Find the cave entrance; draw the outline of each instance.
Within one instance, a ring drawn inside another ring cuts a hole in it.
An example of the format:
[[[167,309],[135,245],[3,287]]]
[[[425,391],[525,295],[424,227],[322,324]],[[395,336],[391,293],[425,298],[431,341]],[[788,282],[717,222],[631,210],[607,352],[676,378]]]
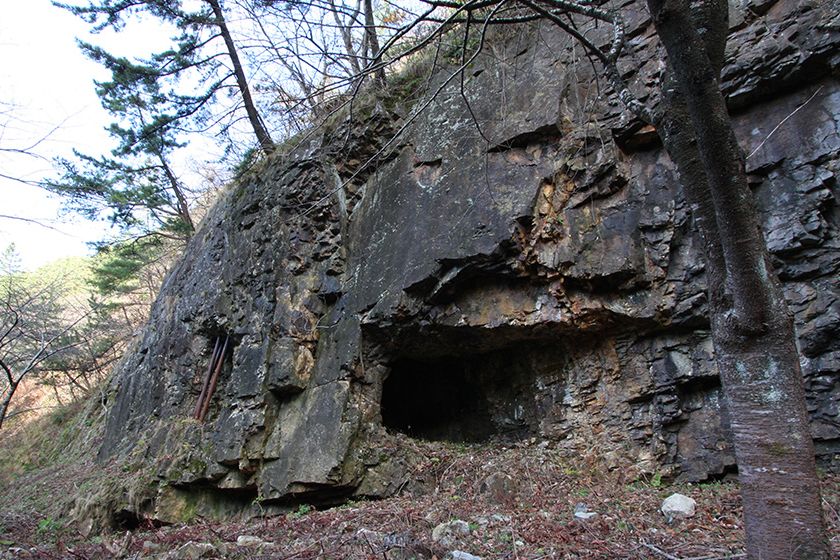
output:
[[[518,439],[530,435],[536,427],[534,373],[527,361],[511,352],[495,352],[490,354],[471,356],[451,356],[428,360],[401,358],[390,363],[390,371],[384,382],[381,404],[382,418],[385,427],[419,439],[459,442],[481,442],[496,437]]]

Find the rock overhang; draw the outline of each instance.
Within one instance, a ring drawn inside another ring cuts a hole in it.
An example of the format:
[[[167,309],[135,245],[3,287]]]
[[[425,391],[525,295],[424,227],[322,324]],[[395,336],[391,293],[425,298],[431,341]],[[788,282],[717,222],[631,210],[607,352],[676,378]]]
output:
[[[400,374],[422,375],[425,367],[458,378],[458,391],[479,388],[485,402],[502,402],[504,372],[513,370],[510,402],[479,411],[490,418],[490,436],[504,423],[571,447],[595,439],[627,461],[696,481],[728,472],[734,463],[707,330],[702,259],[687,208],[667,158],[650,141],[626,141],[640,132],[614,102],[594,96],[593,70],[558,57],[567,40],[549,33],[550,41],[498,47],[503,64],[478,63],[466,90],[478,128],[455,90],[436,100],[383,159],[337,193],[344,180],[398,129],[399,117],[376,112],[373,123],[349,124],[352,140],[339,151],[323,134],[286,158],[275,158],[227,192],[207,218],[160,294],[148,327],[115,376],[102,457],[122,456],[142,445],[148,460],[159,463],[159,478],[183,490],[212,488],[265,503],[390,493],[404,472],[375,452],[387,427],[399,429],[406,421],[391,422],[381,403]],[[800,35],[776,50],[772,37],[796,25],[806,29],[820,13],[777,1],[761,26],[745,24],[723,77],[737,109],[734,125],[751,154],[748,164],[773,255],[797,320],[815,437],[827,462],[840,447],[838,332],[838,209],[833,193],[840,164],[840,89],[828,70],[838,67],[838,34]],[[189,420],[212,348],[211,340],[224,332],[235,340],[204,425]],[[769,51],[785,69],[763,74]],[[656,75],[656,59],[647,59],[638,72]],[[770,135],[774,126],[801,106],[780,132]],[[796,73],[789,61],[803,62],[810,72]],[[398,385],[408,398],[416,391]]]

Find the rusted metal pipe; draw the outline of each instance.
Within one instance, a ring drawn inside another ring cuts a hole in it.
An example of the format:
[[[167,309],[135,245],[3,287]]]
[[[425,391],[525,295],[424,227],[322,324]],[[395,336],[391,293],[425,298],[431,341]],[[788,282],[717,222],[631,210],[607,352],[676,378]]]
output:
[[[225,356],[229,341],[229,334],[226,337],[216,365],[204,403],[198,419],[201,422],[203,422],[209,409],[210,402],[215,391],[220,373],[223,365]]]
[[[193,418],[198,419],[203,406],[206,395],[215,366],[218,359],[217,353],[218,354],[221,343],[221,337],[215,337],[215,344],[210,363],[202,385],[202,388],[193,411]]]

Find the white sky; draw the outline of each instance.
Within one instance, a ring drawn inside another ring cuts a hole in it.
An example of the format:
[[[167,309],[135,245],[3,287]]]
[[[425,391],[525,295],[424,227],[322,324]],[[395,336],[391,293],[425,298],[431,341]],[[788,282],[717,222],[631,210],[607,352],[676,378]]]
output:
[[[121,54],[150,52],[168,37],[168,30],[160,25],[130,25],[120,34],[107,33],[88,35],[89,26],[79,18],[50,4],[50,0],[3,1],[3,16],[0,20],[0,101],[17,105],[14,116],[15,121],[7,124],[0,138],[0,145],[8,148],[25,147],[60,127],[33,151],[49,159],[57,155],[70,156],[73,148],[95,155],[107,152],[113,144],[104,129],[110,122],[109,115],[101,107],[94,90],[93,78],[108,79],[108,73],[80,53],[74,39],[79,37]],[[103,239],[109,224],[85,222],[72,214],[59,221],[60,201],[37,188],[0,178],[0,214],[13,215],[42,221],[60,231],[8,219],[0,219],[0,250],[13,241],[21,255],[24,267],[29,270],[63,256],[90,254],[86,242]],[[0,153],[0,173],[35,180],[53,173],[50,162]]]

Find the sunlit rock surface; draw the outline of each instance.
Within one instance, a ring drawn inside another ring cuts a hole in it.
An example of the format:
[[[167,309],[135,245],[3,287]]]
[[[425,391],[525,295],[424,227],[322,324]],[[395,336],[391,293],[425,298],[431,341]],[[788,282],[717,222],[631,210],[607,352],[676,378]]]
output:
[[[468,69],[464,97],[454,80],[397,139],[392,138],[410,113],[404,103],[380,103],[360,122],[342,122],[317,132],[289,156],[275,157],[231,187],[205,221],[164,286],[142,338],[118,370],[109,396],[110,409],[101,460],[141,455],[165,484],[156,506],[162,519],[180,510],[186,497],[223,515],[240,505],[339,500],[348,496],[383,496],[422,481],[394,435],[467,442],[536,437],[573,450],[598,449],[611,464],[700,481],[734,472],[734,460],[707,321],[702,251],[672,166],[652,134],[600,91],[592,67],[570,40],[545,25],[502,30],[484,57]],[[813,431],[822,464],[838,468],[840,448],[840,213],[836,202],[840,157],[840,16],[835,2],[736,2],[724,81],[769,245],[796,320]],[[649,20],[633,12],[625,70],[643,84],[654,83],[662,66]],[[231,340],[206,422],[191,419],[217,337]]]

